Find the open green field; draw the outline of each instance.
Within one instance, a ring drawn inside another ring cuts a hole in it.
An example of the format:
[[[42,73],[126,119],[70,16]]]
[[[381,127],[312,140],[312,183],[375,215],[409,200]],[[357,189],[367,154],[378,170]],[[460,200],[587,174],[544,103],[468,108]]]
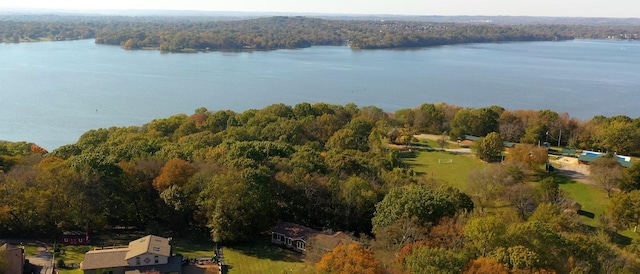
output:
[[[416,172],[436,179],[436,180],[447,183],[464,191],[466,190],[466,183],[471,172],[475,169],[485,167],[487,164],[475,158],[471,155],[459,154],[455,154],[447,152],[437,151],[416,151],[410,154],[405,154],[403,159],[407,164],[411,165]],[[451,159],[452,163],[438,163]]]
[[[414,151],[403,156],[405,163],[411,165],[416,172],[436,179],[439,181],[445,182],[464,191],[466,190],[466,183],[472,170],[489,165],[469,155],[457,155],[446,152],[438,151]],[[596,186],[586,184],[575,181],[562,175],[558,174],[555,178],[559,181],[560,188],[568,197],[581,205],[583,210],[586,214],[580,217],[582,222],[587,225],[594,227],[600,226],[602,215],[610,201],[605,190]],[[630,238],[637,238],[639,235],[630,230],[620,232],[621,235]],[[438,163],[442,159],[452,159],[452,163],[448,164]]]
[[[237,245],[228,247],[224,246],[223,253],[225,258],[225,262],[229,267],[229,273],[271,273],[275,274],[290,273],[300,273],[308,266],[303,260],[301,255],[295,252],[291,251],[275,246],[269,244],[268,240],[246,245]]]

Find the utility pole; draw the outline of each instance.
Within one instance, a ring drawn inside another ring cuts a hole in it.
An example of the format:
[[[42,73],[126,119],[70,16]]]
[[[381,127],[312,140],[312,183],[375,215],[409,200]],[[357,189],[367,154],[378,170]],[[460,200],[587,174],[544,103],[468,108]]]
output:
[[[558,142],[558,147],[562,146],[561,145],[561,135],[562,133],[560,128]]]

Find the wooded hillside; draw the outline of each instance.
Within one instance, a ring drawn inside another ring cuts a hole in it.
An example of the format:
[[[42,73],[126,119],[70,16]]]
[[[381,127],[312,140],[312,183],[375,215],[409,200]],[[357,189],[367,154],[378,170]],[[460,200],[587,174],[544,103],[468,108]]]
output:
[[[0,142],[0,234],[19,236],[57,235],[65,230],[85,230],[97,233],[115,227],[127,227],[152,233],[165,232],[176,234],[207,232],[215,241],[232,242],[249,240],[270,230],[279,219],[315,228],[349,232],[359,237],[374,257],[377,272],[409,271],[450,272],[485,268],[518,271],[545,271],[562,273],[639,272],[640,241],[616,242],[617,233],[637,225],[640,192],[636,167],[624,170],[624,192],[616,191],[599,228],[582,225],[560,190],[556,175],[549,175],[528,157],[507,157],[508,162],[475,171],[469,178],[468,189],[464,192],[425,174],[418,174],[402,159],[408,152],[390,148],[389,143],[410,144],[415,133],[450,133],[454,138],[463,134],[494,135],[504,139],[534,144],[543,138],[553,138],[563,146],[600,149],[639,154],[640,120],[623,116],[594,118],[588,121],[581,121],[552,111],[508,110],[498,107],[472,109],[443,104],[426,104],[389,114],[374,106],[339,105],[301,103],[294,106],[278,104],[239,113],[226,110],[210,111],[202,107],[190,115],[182,114],[154,120],[142,126],[90,130],[77,141],[49,153],[35,144]],[[317,266],[321,269],[333,264],[326,261]]]

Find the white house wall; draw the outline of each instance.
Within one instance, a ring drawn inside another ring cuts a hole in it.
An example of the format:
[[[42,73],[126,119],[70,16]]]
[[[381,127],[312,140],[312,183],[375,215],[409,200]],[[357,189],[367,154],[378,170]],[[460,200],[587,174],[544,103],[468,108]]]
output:
[[[129,266],[143,266],[152,265],[167,264],[168,262],[168,257],[159,255],[157,255],[150,253],[146,253],[139,256],[140,260],[140,264],[137,264],[136,256],[130,259],[126,261]],[[158,263],[155,263],[155,256],[158,256]]]

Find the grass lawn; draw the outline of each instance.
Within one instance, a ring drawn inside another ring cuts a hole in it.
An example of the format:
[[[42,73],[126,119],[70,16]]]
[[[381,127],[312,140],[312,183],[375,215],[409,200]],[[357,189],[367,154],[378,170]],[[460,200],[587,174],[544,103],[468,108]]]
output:
[[[440,147],[437,142],[437,141],[429,139],[418,139],[417,141],[411,142],[411,145],[417,146],[430,147],[434,148],[438,148]]]
[[[78,264],[84,260],[84,254],[95,247],[91,246],[74,246],[68,245],[70,246],[62,246],[60,252],[56,256],[56,260],[61,257],[67,265],[72,264]]]
[[[225,262],[229,267],[229,273],[272,273],[276,274],[287,273],[301,273],[307,265],[303,260],[301,254],[269,244],[269,239],[264,239],[251,244],[227,246],[223,247],[223,253],[225,258]]]
[[[463,191],[466,191],[466,185],[469,175],[473,169],[487,166],[488,165],[476,159],[469,155],[456,155],[445,152],[437,151],[416,151],[412,153],[404,155],[403,159],[407,164],[411,165],[416,172],[429,176],[458,188]],[[587,225],[594,227],[600,226],[601,221],[600,219],[610,201],[605,190],[599,187],[577,182],[561,175],[557,175],[557,179],[561,190],[565,192],[567,196],[582,205],[582,210],[586,213],[580,217],[582,222]],[[623,236],[630,238],[637,238],[639,235],[631,230],[627,230],[619,233]],[[445,164],[439,163],[439,159],[453,159],[452,164]]]
[[[578,182],[565,177],[564,178],[558,177],[560,182],[559,186],[567,195],[570,198],[577,202],[582,206],[582,210],[591,214],[586,214],[579,217],[584,224],[594,227],[600,226],[601,222],[601,217],[611,200],[604,189],[599,187]],[[634,233],[631,229],[619,232],[619,234],[630,239],[638,238],[638,233]]]
[[[565,192],[568,196],[582,206],[582,211],[594,214],[593,218],[582,216],[581,217],[582,222],[588,225],[595,227],[600,226],[600,219],[610,201],[610,198],[608,198],[605,190],[601,188],[567,179],[562,181],[559,185],[560,189]]]
[[[436,179],[439,181],[445,182],[464,191],[466,190],[466,185],[470,172],[477,168],[481,168],[488,165],[470,155],[458,155],[447,152],[437,151],[416,151],[409,155],[405,156],[403,160],[408,164],[412,166],[415,171],[419,174],[423,174]],[[439,163],[439,159],[446,160],[451,159],[453,163]]]
[[[69,270],[65,269],[59,269],[59,273],[62,274],[80,274],[85,273],[80,269],[73,269]]]
[[[23,245],[25,248],[25,256],[33,256],[37,254],[38,253],[37,248],[39,247],[33,244],[25,244]]]
[[[190,239],[174,238],[172,242],[175,254],[180,254],[185,258],[208,257],[213,257],[214,253],[215,245],[213,241],[205,236],[201,239]]]

